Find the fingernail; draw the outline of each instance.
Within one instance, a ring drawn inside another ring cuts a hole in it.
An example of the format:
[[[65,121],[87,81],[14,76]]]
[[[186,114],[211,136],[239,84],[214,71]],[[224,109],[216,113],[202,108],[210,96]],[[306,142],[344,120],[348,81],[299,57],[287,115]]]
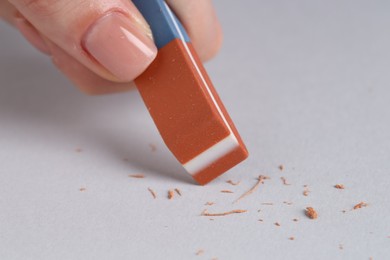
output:
[[[25,38],[36,48],[42,52],[48,55],[50,55],[50,51],[48,47],[42,38],[37,30],[32,26],[30,22],[27,21],[24,17],[17,13],[15,16],[14,20],[14,24]]]
[[[82,44],[85,50],[99,62],[103,66],[121,81],[131,81],[139,75],[148,67],[155,57],[157,53],[157,48],[151,39],[137,26],[128,18],[122,14],[117,12],[112,12],[102,17],[93,24],[87,31],[82,40]]]

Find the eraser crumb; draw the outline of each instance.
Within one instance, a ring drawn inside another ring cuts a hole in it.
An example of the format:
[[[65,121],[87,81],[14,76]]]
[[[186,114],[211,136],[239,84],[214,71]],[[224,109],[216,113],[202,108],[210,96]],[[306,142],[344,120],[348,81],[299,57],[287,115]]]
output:
[[[198,256],[203,254],[205,252],[203,251],[205,250],[201,249],[197,251],[196,254]]]
[[[283,185],[290,185],[292,184],[288,183],[285,177],[280,177],[280,178],[282,181]]]
[[[169,190],[168,193],[168,199],[171,200],[173,199],[174,195],[174,191],[173,190]]]
[[[337,189],[345,189],[344,185],[342,184],[336,184],[334,187]]]
[[[129,174],[128,177],[132,178],[136,178],[141,179],[139,178],[144,178],[146,177],[142,174]]]
[[[361,202],[357,204],[353,207],[353,210],[360,209],[363,207],[367,207],[368,205],[368,204],[364,202]]]
[[[308,196],[310,192],[310,190],[309,190],[307,185],[304,185],[305,188],[303,192],[301,193],[305,196]]]
[[[157,197],[156,193],[154,192],[155,191],[150,188],[148,188],[148,190],[151,194],[154,199],[158,198]]]
[[[260,185],[264,183],[264,180],[269,179],[269,177],[261,175],[257,178],[257,183],[249,190],[242,195],[236,200],[232,203],[235,203],[239,201],[245,197],[249,195],[255,191],[256,191],[256,190]]]
[[[238,185],[239,183],[240,185],[240,181],[234,182],[231,180],[227,180],[226,183],[228,183],[234,186]]]
[[[175,188],[175,192],[180,196],[182,196],[181,191],[177,188]]]
[[[238,209],[225,212],[217,213],[209,213],[206,208],[201,214],[201,216],[224,216],[232,214],[238,214],[247,212],[247,210],[244,210]]]
[[[318,218],[318,214],[315,210],[315,209],[311,207],[307,207],[305,213],[308,218],[312,219],[316,219]]]

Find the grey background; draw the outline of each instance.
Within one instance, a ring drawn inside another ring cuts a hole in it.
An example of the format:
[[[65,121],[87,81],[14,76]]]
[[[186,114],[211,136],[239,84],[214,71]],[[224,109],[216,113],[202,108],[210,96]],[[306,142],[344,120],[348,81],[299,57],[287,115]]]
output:
[[[390,259],[389,195],[390,173],[390,72],[390,6],[388,1],[221,1],[215,1],[225,32],[225,42],[220,55],[207,65],[209,73],[248,147],[250,154],[249,159],[205,187],[195,185],[164,146],[137,92],[91,98],[80,93],[50,64],[50,60],[29,46],[19,34],[4,24],[0,26],[0,259],[213,259],[370,259]],[[231,202],[254,184],[259,173],[272,177],[257,191],[237,204]],[[207,207],[211,213],[240,208],[249,210],[245,214],[217,217],[213,221],[199,215]],[[319,213],[318,220],[308,220],[302,210],[307,206],[313,206]],[[180,188],[184,196],[166,199],[167,189]],[[368,207],[352,211],[352,206],[361,201],[368,202]],[[127,174],[144,173],[145,179],[130,179]],[[149,186],[156,191],[159,197],[154,201],[147,190]],[[228,179],[242,182],[237,187],[224,183]],[[337,182],[346,185],[345,191],[332,188]],[[308,185],[310,196],[303,196],[303,185]],[[291,186],[282,185],[281,176],[285,177]],[[286,165],[283,173],[276,167],[280,164]],[[224,189],[232,189],[233,194],[220,193]],[[214,201],[216,205],[205,207],[206,201]],[[149,144],[156,144],[157,150],[152,152]],[[200,249],[204,250],[203,256],[194,255]],[[273,206],[263,204],[272,201]]]

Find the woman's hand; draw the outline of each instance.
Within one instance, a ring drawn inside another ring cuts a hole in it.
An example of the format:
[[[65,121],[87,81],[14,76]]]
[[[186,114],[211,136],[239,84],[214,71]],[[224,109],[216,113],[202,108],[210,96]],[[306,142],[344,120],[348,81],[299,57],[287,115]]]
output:
[[[0,0],[0,16],[18,29],[31,44],[44,53],[51,56],[53,63],[75,84],[83,91],[89,94],[103,94],[127,90],[134,86],[132,81],[148,67],[157,54],[157,50],[151,38],[150,28],[132,2],[128,0]],[[167,0],[167,2],[177,15],[186,29],[198,54],[202,60],[207,60],[214,56],[220,47],[222,39],[222,34],[219,23],[210,0]]]

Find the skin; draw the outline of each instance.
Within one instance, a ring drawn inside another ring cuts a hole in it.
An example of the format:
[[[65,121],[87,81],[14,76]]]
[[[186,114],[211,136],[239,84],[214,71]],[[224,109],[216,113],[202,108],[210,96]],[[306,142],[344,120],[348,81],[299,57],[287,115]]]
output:
[[[15,0],[0,0],[0,18],[6,21],[20,31],[29,42],[39,50],[50,57],[54,65],[64,74],[82,91],[91,95],[105,94],[129,90],[134,87],[134,82],[118,78],[89,56],[82,47],[82,39],[89,27],[106,14],[114,10],[119,10],[129,21],[133,22],[140,31],[146,35],[150,35],[150,29],[141,15],[131,1],[124,0]],[[214,57],[220,48],[222,40],[222,31],[214,9],[211,0],[166,0],[183,24],[186,29],[197,52],[202,60],[206,61]],[[149,65],[145,63],[145,69]]]

